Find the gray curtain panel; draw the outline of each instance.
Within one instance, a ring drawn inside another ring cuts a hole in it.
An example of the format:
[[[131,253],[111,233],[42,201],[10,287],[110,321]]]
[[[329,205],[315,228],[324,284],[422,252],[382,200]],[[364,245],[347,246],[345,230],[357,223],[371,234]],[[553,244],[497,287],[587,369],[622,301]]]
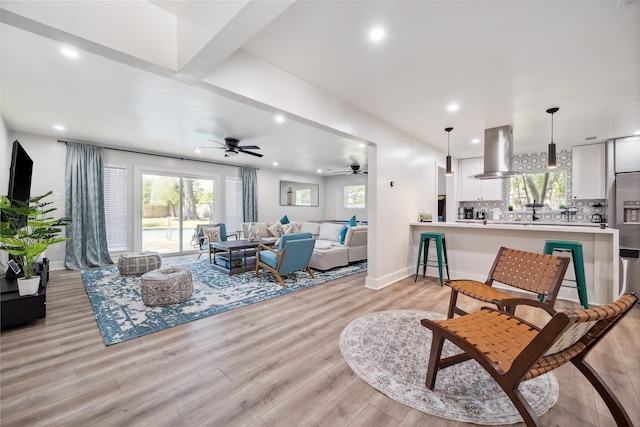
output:
[[[252,168],[242,167],[241,171],[243,187],[243,218],[244,222],[253,222],[258,221],[258,187],[256,169]]]
[[[66,172],[66,192],[65,215],[72,218],[72,222],[66,228],[66,237],[72,238],[66,245],[65,268],[74,270],[105,265],[113,263],[108,252],[105,221],[104,204],[103,171],[103,148],[95,146],[72,143],[67,143]]]

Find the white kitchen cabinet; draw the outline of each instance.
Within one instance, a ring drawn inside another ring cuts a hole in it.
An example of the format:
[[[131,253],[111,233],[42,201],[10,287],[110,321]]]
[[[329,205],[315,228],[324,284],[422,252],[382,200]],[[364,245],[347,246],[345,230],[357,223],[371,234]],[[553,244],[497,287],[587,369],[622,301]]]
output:
[[[469,176],[482,173],[484,167],[483,158],[472,158],[470,159],[463,159],[459,161],[460,179],[460,201],[496,200],[502,200],[502,179],[493,179],[483,180],[468,178]]]
[[[592,145],[574,146],[572,149],[572,195],[573,199],[606,199],[605,144],[594,144]]]

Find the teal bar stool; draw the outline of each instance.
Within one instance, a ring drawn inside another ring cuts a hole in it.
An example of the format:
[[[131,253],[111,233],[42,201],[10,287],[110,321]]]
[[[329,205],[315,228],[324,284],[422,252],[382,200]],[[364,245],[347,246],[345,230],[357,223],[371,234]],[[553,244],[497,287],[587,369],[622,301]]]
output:
[[[425,276],[427,266],[438,267],[440,284],[443,286],[443,265],[445,266],[448,280],[450,279],[449,274],[448,261],[446,247],[445,233],[425,232],[420,234],[420,241],[416,271],[414,282],[417,281],[420,266],[424,267],[421,275]],[[434,261],[428,260],[429,245],[432,239],[435,243],[437,255],[437,265]]]
[[[561,285],[567,287],[577,288],[579,299],[581,304],[585,309],[589,309],[586,285],[586,278],[584,268],[584,260],[582,248],[582,243],[571,241],[545,240],[544,254],[552,255],[554,251],[565,252],[571,252],[575,275],[575,280],[569,279],[563,279],[566,281],[576,282],[576,286],[566,285]]]

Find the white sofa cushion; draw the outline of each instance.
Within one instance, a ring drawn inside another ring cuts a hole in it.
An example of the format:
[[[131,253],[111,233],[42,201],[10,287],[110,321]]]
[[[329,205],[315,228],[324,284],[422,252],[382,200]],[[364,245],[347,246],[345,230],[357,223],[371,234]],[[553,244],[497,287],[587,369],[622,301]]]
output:
[[[326,222],[320,224],[320,227],[318,235],[318,239],[323,240],[329,240],[337,242],[341,241],[340,240],[340,233],[345,225],[334,223]]]
[[[320,227],[320,223],[308,222],[303,222],[300,227],[300,232],[307,232],[311,234],[316,237],[319,233]]]

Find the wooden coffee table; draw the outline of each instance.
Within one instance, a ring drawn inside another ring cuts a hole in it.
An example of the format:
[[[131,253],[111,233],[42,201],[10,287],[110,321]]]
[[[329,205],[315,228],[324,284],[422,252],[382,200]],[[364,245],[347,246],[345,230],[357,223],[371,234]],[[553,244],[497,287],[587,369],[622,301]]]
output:
[[[269,246],[274,246],[275,240],[263,240],[252,242],[244,238],[239,240],[232,240],[217,242],[210,242],[214,250],[212,266],[216,269],[229,275],[233,275],[238,274],[255,269],[256,257],[256,249],[261,244]]]

